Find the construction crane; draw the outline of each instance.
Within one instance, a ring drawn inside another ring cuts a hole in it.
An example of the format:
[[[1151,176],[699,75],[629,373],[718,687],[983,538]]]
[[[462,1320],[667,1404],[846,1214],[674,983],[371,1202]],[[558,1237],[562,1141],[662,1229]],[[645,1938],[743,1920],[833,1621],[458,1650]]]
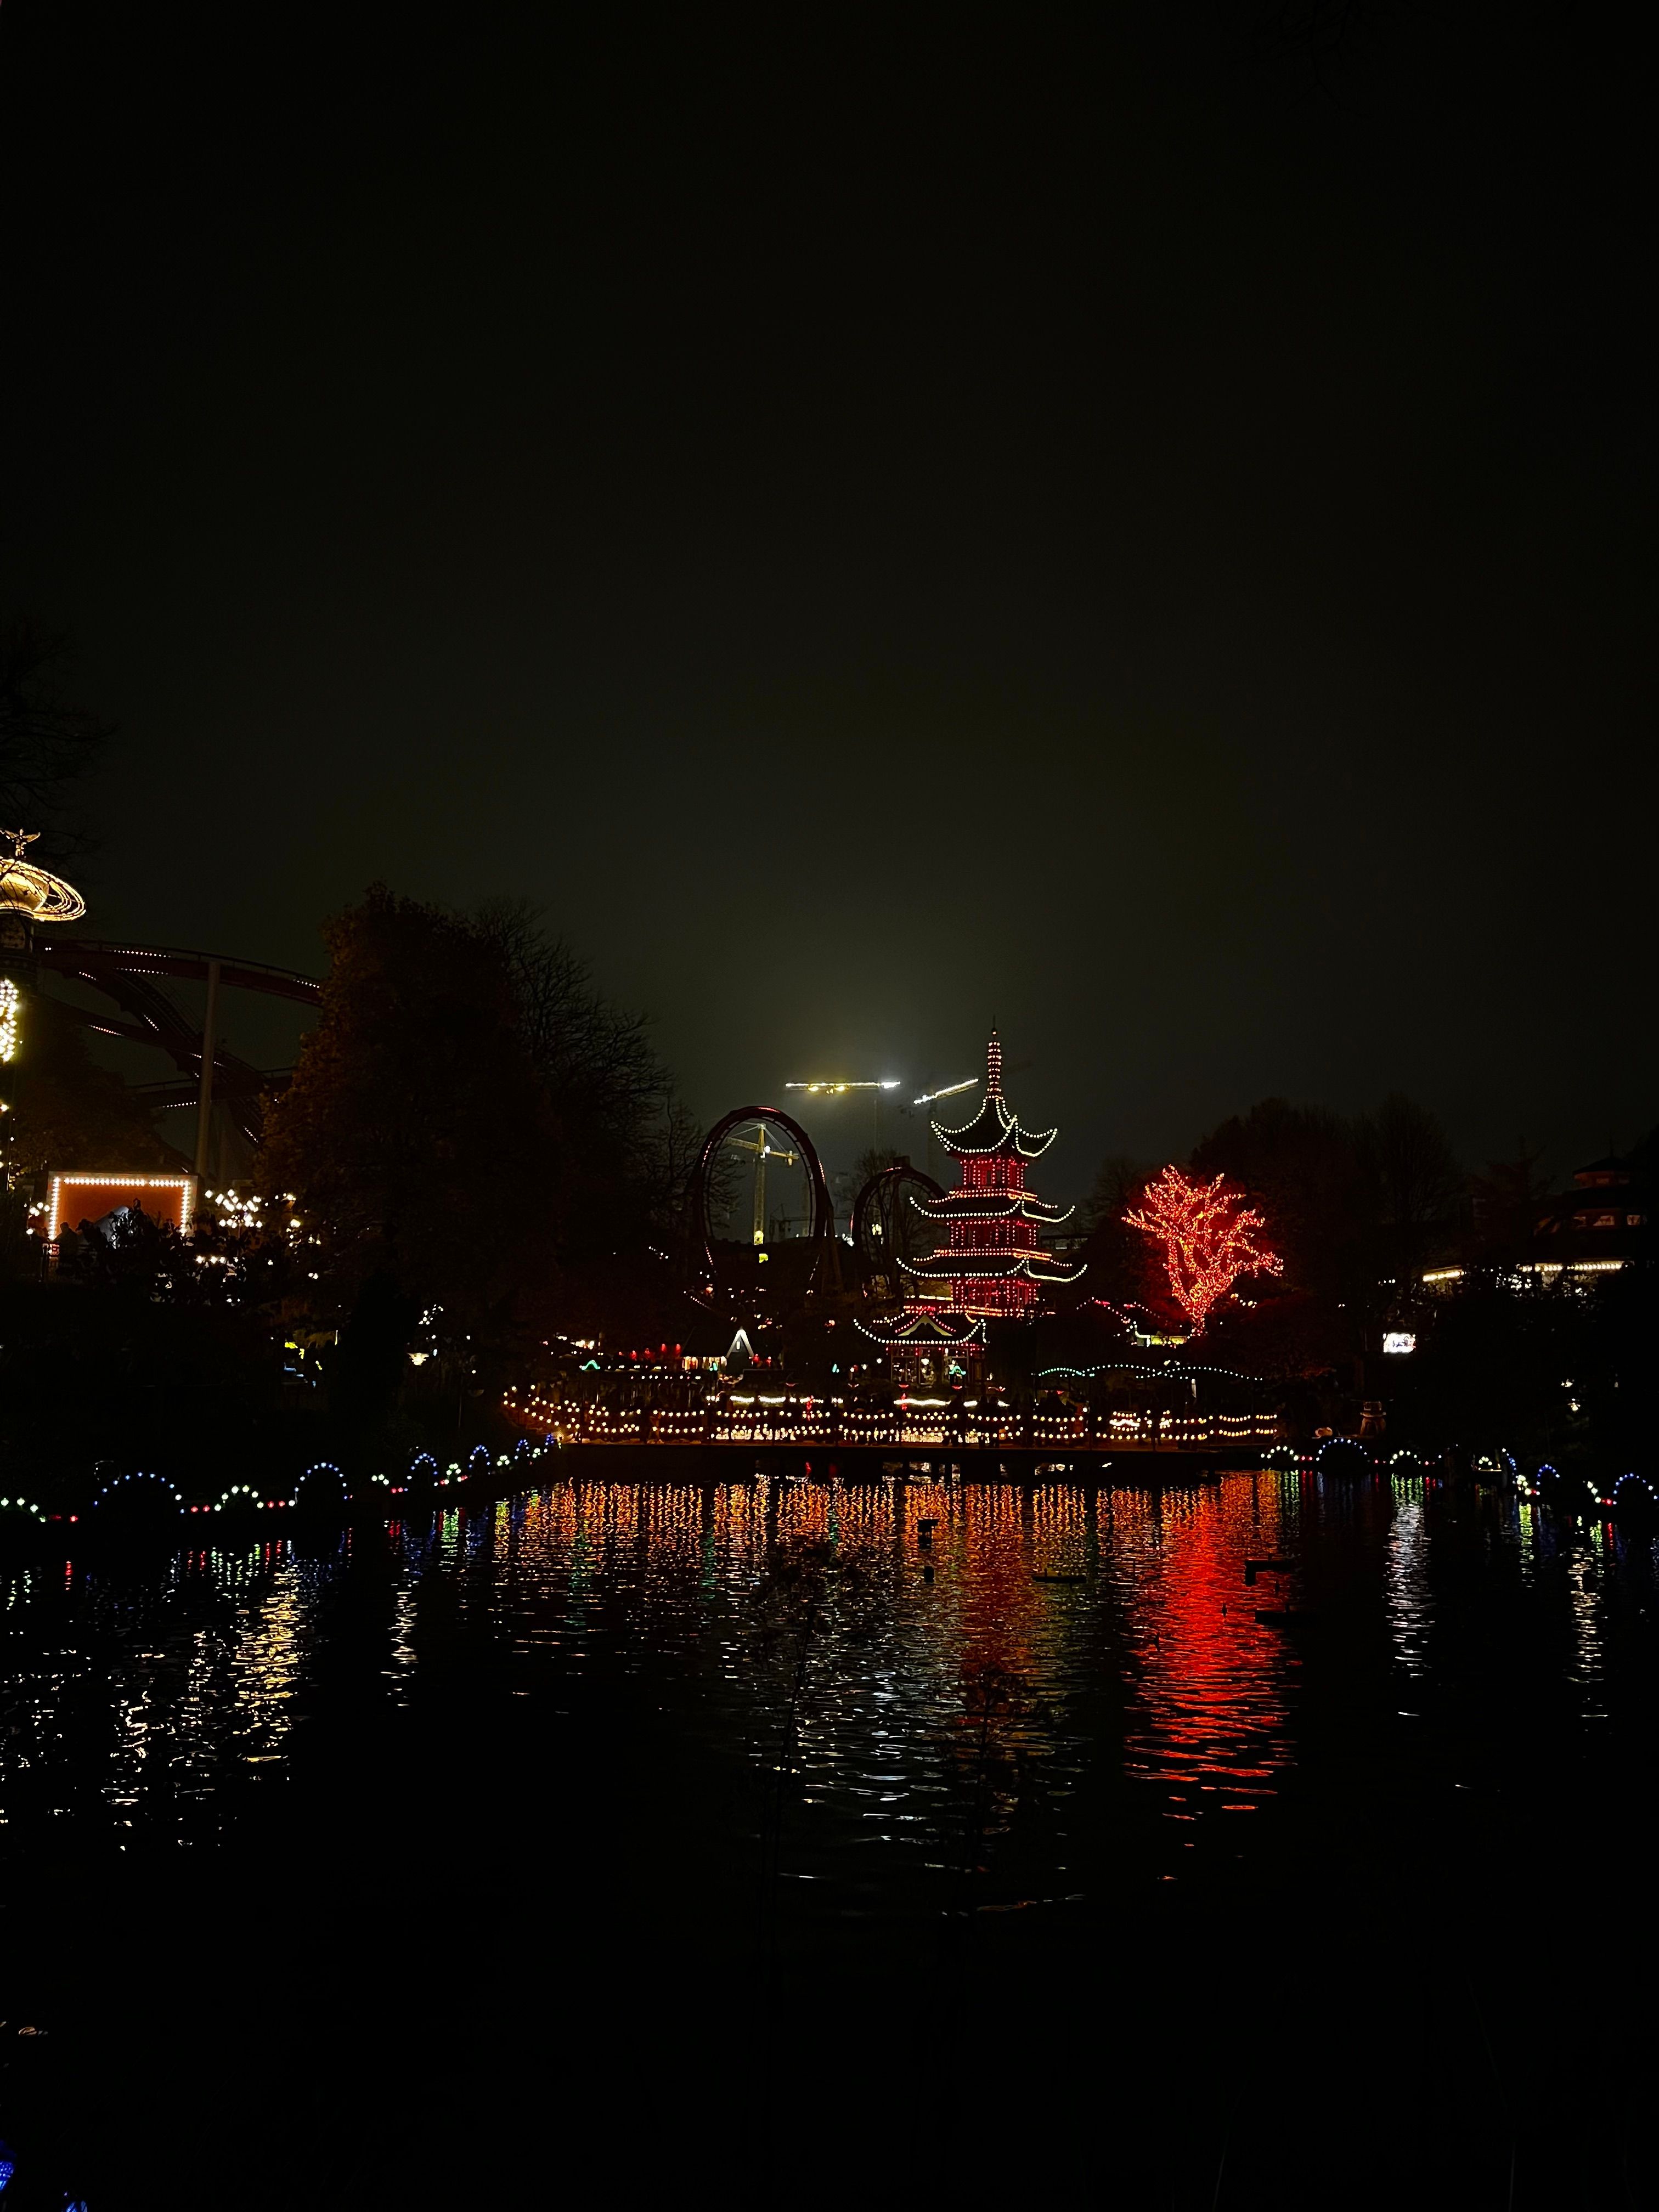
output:
[[[897,1079],[840,1081],[787,1082],[784,1089],[818,1097],[834,1097],[854,1092],[871,1093],[872,1108],[872,1140],[878,1148],[880,1139],[880,1108],[884,1093],[899,1089],[900,1084]]]
[[[765,1245],[767,1240],[766,1188],[766,1169],[769,1159],[781,1161],[791,1168],[799,1165],[799,1157],[795,1152],[770,1145],[765,1123],[758,1124],[756,1136],[753,1139],[734,1135],[725,1139],[732,1148],[754,1154],[756,1160],[753,1190],[753,1243],[757,1247]]]

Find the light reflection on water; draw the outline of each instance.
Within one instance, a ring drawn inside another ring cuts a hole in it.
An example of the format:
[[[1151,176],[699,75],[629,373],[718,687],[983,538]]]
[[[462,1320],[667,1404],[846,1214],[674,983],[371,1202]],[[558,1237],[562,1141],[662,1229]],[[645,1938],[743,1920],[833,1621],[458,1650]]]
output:
[[[801,1873],[877,1846],[933,1867],[958,1848],[967,1737],[978,1729],[987,1834],[1008,1828],[1021,1804],[1046,1808],[1038,1854],[1059,1877],[1071,1870],[1068,1801],[1106,1776],[1164,1821],[1170,1859],[1230,1815],[1269,1805],[1296,1759],[1299,1698],[1314,1649],[1256,1611],[1304,1603],[1322,1562],[1357,1559],[1360,1610],[1374,1602],[1379,1663],[1420,1686],[1435,1668],[1436,1501],[1417,1478],[1328,1492],[1292,1475],[1237,1474],[1188,1492],[1088,1487],[1051,1474],[1032,1486],[964,1484],[936,1463],[901,1481],[760,1480],[714,1486],[571,1481],[492,1507],[299,1543],[183,1553],[143,1571],[98,1564],[21,1573],[0,1585],[5,1674],[0,1814],[15,1844],[63,1820],[211,1840],[246,1793],[290,1771],[301,1723],[344,1693],[404,1711],[453,1664],[458,1635],[493,1653],[500,1688],[563,1712],[586,1681],[633,1681],[686,1733],[743,1760],[759,1788],[787,1765],[812,1825],[793,1844]],[[1590,1717],[1601,1712],[1602,1559],[1595,1542],[1574,1541],[1562,1557],[1571,1675]],[[1491,1500],[1481,1539],[1497,1566],[1525,1582],[1541,1571],[1535,1521]],[[771,1577],[781,1559],[814,1558],[817,1596],[781,1603]],[[1282,1554],[1300,1563],[1287,1582],[1244,1586],[1245,1559]]]
[[[1428,1672],[1432,1606],[1428,1572],[1429,1540],[1425,1514],[1425,1486],[1421,1479],[1403,1476],[1395,1480],[1395,1509],[1387,1545],[1387,1603],[1390,1637],[1395,1655],[1407,1676],[1419,1679]]]

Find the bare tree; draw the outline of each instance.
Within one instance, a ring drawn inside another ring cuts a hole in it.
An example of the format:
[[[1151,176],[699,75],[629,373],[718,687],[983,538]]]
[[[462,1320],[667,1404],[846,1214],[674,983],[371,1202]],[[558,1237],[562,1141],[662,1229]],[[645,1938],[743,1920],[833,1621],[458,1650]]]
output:
[[[557,1109],[583,1120],[603,1115],[623,1138],[635,1138],[666,1109],[670,1089],[668,1073],[650,1044],[644,1018],[623,1012],[594,989],[588,964],[547,928],[541,909],[526,899],[499,899],[481,903],[473,917],[477,933],[501,954],[512,981],[522,1037]]]
[[[46,830],[52,834],[54,853],[59,856],[86,849],[91,842],[68,796],[70,787],[92,766],[111,732],[110,726],[64,700],[55,683],[67,659],[66,641],[26,621],[16,620],[0,627],[0,826]]]
[[[1374,1194],[1375,1214],[1396,1264],[1407,1269],[1419,1263],[1437,1232],[1449,1229],[1459,1215],[1465,1195],[1465,1175],[1439,1121],[1431,1112],[1402,1094],[1394,1093],[1358,1125],[1358,1154]]]

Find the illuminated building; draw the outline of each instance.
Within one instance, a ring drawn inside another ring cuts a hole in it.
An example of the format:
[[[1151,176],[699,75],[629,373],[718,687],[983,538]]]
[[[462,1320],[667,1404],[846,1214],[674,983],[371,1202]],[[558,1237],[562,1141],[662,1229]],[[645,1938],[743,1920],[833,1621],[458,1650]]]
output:
[[[1002,1097],[1000,1045],[994,1031],[988,1044],[985,1099],[975,1120],[956,1131],[933,1125],[936,1136],[961,1170],[958,1188],[939,1198],[911,1200],[924,1218],[945,1228],[946,1243],[925,1259],[898,1263],[911,1279],[917,1303],[947,1304],[955,1315],[979,1317],[1023,1316],[1037,1302],[1045,1285],[1073,1283],[1084,1268],[1066,1268],[1040,1247],[1038,1231],[1066,1220],[1073,1210],[1044,1201],[1026,1188],[1026,1165],[1047,1151],[1056,1133],[1025,1131]]]
[[[1534,1267],[1540,1272],[1565,1268],[1578,1273],[1612,1273],[1634,1262],[1649,1250],[1652,1195],[1644,1156],[1607,1156],[1573,1170],[1571,1189],[1541,1207],[1536,1220]]]
[[[1608,1155],[1573,1170],[1571,1189],[1536,1203],[1526,1245],[1528,1256],[1501,1264],[1494,1278],[1501,1286],[1519,1290],[1535,1281],[1547,1287],[1561,1281],[1586,1291],[1601,1279],[1642,1263],[1652,1253],[1655,1207],[1651,1170],[1644,1147],[1629,1157]],[[1421,1273],[1424,1290],[1440,1297],[1455,1295],[1483,1276],[1480,1267],[1444,1263]]]
[[[907,1288],[905,1313],[860,1326],[895,1356],[895,1375],[925,1360],[934,1373],[946,1348],[963,1349],[982,1335],[985,1320],[1027,1317],[1048,1286],[1074,1283],[1085,1269],[1067,1267],[1041,1247],[1038,1232],[1066,1219],[1073,1209],[1045,1202],[1025,1187],[1028,1165],[1046,1152],[1056,1133],[1024,1130],[1002,1096],[1002,1050],[994,1031],[989,1042],[984,1100],[975,1119],[956,1130],[933,1124],[934,1135],[959,1168],[958,1188],[935,1199],[912,1197],[911,1203],[925,1218],[944,1231],[945,1241],[924,1258],[898,1261]]]

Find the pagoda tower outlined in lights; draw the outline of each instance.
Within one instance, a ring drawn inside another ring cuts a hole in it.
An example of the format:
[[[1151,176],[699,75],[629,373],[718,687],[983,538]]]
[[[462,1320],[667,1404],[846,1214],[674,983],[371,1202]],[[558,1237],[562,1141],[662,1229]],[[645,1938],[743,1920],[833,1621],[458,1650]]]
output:
[[[1026,1188],[1027,1166],[1046,1152],[1058,1132],[1024,1129],[1002,1095],[1002,1049],[994,1030],[988,1042],[985,1097],[975,1117],[954,1131],[932,1124],[940,1144],[959,1166],[959,1187],[937,1199],[911,1199],[920,1214],[945,1231],[945,1241],[923,1259],[898,1261],[908,1279],[904,1311],[859,1327],[913,1366],[982,1336],[986,1320],[1023,1318],[1038,1303],[1046,1287],[1074,1284],[1085,1271],[1083,1264],[1070,1267],[1041,1248],[1038,1231],[1063,1224],[1075,1209],[1047,1202]]]

